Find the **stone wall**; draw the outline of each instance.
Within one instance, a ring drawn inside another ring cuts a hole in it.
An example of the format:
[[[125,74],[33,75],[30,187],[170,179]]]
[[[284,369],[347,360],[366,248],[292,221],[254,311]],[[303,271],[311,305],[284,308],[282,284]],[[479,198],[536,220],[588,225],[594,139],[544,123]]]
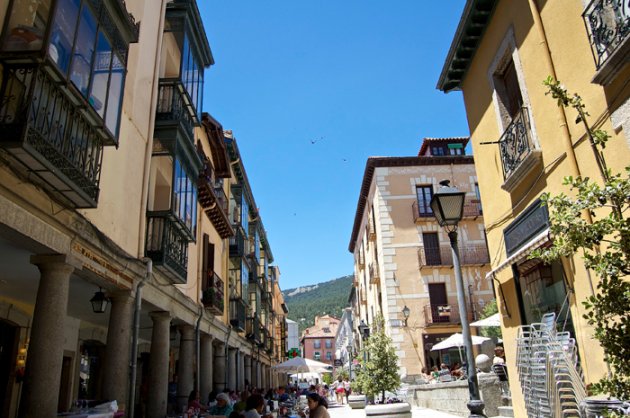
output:
[[[414,406],[418,406],[428,408],[447,413],[464,417],[469,415],[469,411],[466,405],[469,399],[468,384],[466,380],[452,382],[432,384],[412,385],[407,388],[407,401]],[[498,408],[501,404],[502,400],[501,395],[501,387],[498,378],[492,374],[481,374],[478,378],[481,397],[485,404],[485,414],[488,416],[499,416]]]

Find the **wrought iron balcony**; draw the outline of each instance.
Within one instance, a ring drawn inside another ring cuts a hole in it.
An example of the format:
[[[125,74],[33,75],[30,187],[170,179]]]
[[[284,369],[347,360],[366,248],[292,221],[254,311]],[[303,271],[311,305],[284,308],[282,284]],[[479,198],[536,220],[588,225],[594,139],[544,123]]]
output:
[[[156,266],[160,266],[166,268],[169,272],[173,273],[171,276],[176,283],[186,283],[187,279],[187,258],[188,246],[190,239],[184,227],[181,223],[172,213],[168,212],[147,212],[147,223],[145,253],[147,257],[151,258]]]
[[[418,256],[420,269],[438,266],[452,266],[453,262],[452,253],[450,245],[441,245],[437,248],[423,248],[418,251]],[[489,255],[485,244],[468,244],[458,246],[461,265],[484,265],[489,263]]]
[[[237,332],[241,332],[245,330],[246,324],[246,307],[245,303],[241,297],[235,297],[230,299],[230,323]]]
[[[198,123],[194,109],[185,91],[184,84],[178,79],[161,79],[159,82],[155,125],[157,129],[179,128],[184,132],[191,144],[193,143],[194,133],[194,125]]]
[[[414,222],[425,221],[430,221],[435,219],[433,213],[429,207],[426,208],[421,212],[420,213],[418,201],[414,200],[412,204],[412,213],[414,221]]]
[[[458,324],[461,322],[458,305],[457,303],[452,303],[448,304],[428,304],[424,306],[424,316],[426,325],[437,324]]]
[[[594,81],[601,84],[606,84],[615,70],[619,70],[627,61],[627,57],[630,50],[630,7],[626,0],[593,0],[584,11],[583,16],[589,35],[591,46],[597,69],[601,70],[605,67],[612,67],[604,74],[597,74]]]
[[[95,120],[92,109],[76,104],[80,101],[71,92],[53,79],[44,65],[35,66],[31,65],[13,66],[6,64],[0,86],[0,147],[4,148],[44,188],[68,204],[76,208],[92,208],[97,206],[104,143],[106,130]]]
[[[262,341],[261,332],[261,326],[260,322],[258,318],[254,316],[255,317],[250,317],[246,319],[246,337],[250,340],[259,345]]]
[[[210,277],[208,277],[208,287],[202,291],[202,302],[205,308],[216,315],[223,315],[225,302],[224,289],[224,282],[216,273],[212,272]]]
[[[530,123],[529,114],[527,108],[522,108],[517,115],[508,126],[502,135],[499,141],[500,151],[504,177],[507,180],[532,151],[534,148]]]
[[[204,211],[222,238],[227,238],[234,235],[234,230],[231,225],[228,216],[228,200],[221,184],[215,184],[211,166],[206,163],[202,169],[197,180],[198,194],[198,200]]]

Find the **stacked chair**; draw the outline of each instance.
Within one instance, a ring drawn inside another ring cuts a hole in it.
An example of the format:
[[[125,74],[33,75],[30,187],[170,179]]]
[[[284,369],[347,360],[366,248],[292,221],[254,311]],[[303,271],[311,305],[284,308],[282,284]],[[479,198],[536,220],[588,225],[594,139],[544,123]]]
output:
[[[528,417],[553,418],[563,418],[580,417],[579,406],[586,396],[586,391],[581,370],[579,365],[577,348],[575,342],[568,332],[556,332],[556,317],[554,313],[544,314],[541,322],[519,327],[517,341],[517,369],[521,386],[523,391]]]

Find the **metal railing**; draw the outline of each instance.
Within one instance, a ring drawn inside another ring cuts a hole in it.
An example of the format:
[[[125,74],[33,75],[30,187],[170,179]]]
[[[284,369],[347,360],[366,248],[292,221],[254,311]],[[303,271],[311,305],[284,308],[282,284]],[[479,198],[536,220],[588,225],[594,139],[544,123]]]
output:
[[[463,217],[477,217],[482,215],[482,208],[480,200],[476,198],[466,198],[465,201],[463,211]],[[415,222],[423,222],[425,221],[430,222],[435,221],[434,213],[429,208],[425,208],[422,213],[419,210],[419,204],[416,199],[412,204],[412,215]]]
[[[425,319],[425,324],[455,324],[461,322],[457,303],[450,303],[448,304],[429,304],[425,305],[423,310]]]
[[[423,211],[421,213],[419,208],[419,204],[417,200],[413,200],[415,201],[412,204],[412,211],[414,222],[416,222],[419,220],[435,220],[434,215],[430,207],[423,207]]]
[[[625,0],[593,0],[584,11],[583,16],[589,37],[591,47],[598,70],[630,34],[630,4]]]
[[[60,83],[54,81],[43,67],[27,66],[18,68],[6,66],[0,100],[0,146],[14,148],[16,143],[21,142],[21,147],[30,157],[26,159],[24,153],[14,153],[20,160],[50,185],[48,188],[65,196],[78,207],[95,207],[98,199],[104,140],[113,143],[115,139],[97,124],[87,118],[75,101],[85,101],[81,96],[70,99],[71,91],[67,89],[63,90]],[[72,188],[73,192],[68,192],[66,188]]]
[[[452,253],[450,245],[440,245],[438,248],[434,247],[421,248],[418,252],[419,267],[422,268],[429,266],[452,266],[453,262]],[[489,263],[489,255],[485,244],[469,244],[458,246],[461,265],[483,265]]]
[[[145,252],[147,256],[151,258],[156,265],[165,265],[175,272],[179,277],[181,283],[185,283],[187,278],[187,256],[189,240],[187,235],[183,230],[181,224],[177,221],[172,213],[168,212],[147,212],[147,224]]]
[[[221,315],[224,311],[225,300],[224,293],[224,281],[213,271],[208,278],[208,287],[202,291],[202,302],[204,307],[212,311],[213,313]]]
[[[503,169],[504,179],[508,179],[520,164],[530,153],[534,148],[532,140],[532,136],[528,110],[524,107],[519,112],[508,126],[502,135],[499,141],[501,161]]]
[[[156,110],[156,124],[171,124],[175,125],[180,124],[188,136],[189,140],[192,142],[194,138],[194,122],[190,111],[184,96],[186,94],[185,89],[180,79],[162,79],[159,81],[157,107]]]
[[[246,249],[249,244],[249,242],[242,228],[235,226],[235,235],[229,238],[229,249],[230,257],[243,257],[246,253]]]
[[[257,343],[261,343],[261,328],[259,319],[256,317],[250,317],[246,319],[246,334],[247,338]]]
[[[240,297],[234,297],[236,298],[231,298],[229,303],[230,309],[230,324],[234,327],[236,331],[244,331],[246,324],[246,306],[244,300]]]

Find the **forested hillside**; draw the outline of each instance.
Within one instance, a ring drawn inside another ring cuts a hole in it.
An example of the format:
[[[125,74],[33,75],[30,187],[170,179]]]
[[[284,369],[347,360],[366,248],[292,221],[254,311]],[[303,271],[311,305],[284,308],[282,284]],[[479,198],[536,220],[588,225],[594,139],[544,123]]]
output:
[[[352,280],[353,276],[349,275],[315,285],[289,289],[283,291],[285,302],[289,310],[288,317],[299,324],[300,333],[306,328],[314,325],[314,319],[316,315],[320,316],[327,314],[340,318],[342,314],[343,309],[348,306],[348,299],[352,285]]]

